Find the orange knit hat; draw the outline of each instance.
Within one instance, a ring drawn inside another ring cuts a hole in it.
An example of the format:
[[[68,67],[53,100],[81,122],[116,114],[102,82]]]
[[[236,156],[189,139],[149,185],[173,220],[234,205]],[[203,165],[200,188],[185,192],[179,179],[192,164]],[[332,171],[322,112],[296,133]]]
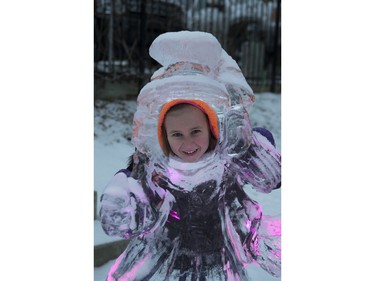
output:
[[[217,115],[214,109],[213,109],[206,103],[201,100],[191,100],[177,99],[166,103],[162,108],[159,116],[158,125],[158,139],[160,146],[165,154],[167,154],[166,145],[164,142],[163,131],[162,127],[165,119],[166,113],[174,106],[178,104],[190,104],[198,108],[207,115],[211,132],[215,139],[217,140],[219,136],[219,128]]]

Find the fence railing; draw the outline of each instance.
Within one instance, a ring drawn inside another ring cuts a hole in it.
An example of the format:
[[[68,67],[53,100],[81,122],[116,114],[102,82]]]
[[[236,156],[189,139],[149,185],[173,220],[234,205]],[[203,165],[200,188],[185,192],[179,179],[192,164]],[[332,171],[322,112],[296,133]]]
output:
[[[198,0],[194,1],[182,0],[94,0],[95,5],[94,24],[94,71],[96,80],[109,80],[113,81],[130,80],[138,81],[138,86],[142,87],[149,79],[152,74],[159,66],[148,54],[148,49],[152,42],[158,35],[168,31],[191,30],[197,30],[209,32],[216,36],[223,47],[238,63],[251,86],[256,89],[276,92],[280,92],[281,70],[280,10],[281,0]]]

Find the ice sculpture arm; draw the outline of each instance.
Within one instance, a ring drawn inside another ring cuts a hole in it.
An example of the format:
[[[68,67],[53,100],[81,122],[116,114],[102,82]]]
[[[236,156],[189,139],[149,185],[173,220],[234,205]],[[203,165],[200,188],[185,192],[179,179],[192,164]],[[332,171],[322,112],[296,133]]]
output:
[[[236,200],[231,200],[230,208],[231,220],[239,236],[248,261],[256,263],[273,276],[279,277],[281,273],[281,240],[280,217],[263,216],[261,205],[257,202],[248,197],[244,189],[238,185],[233,185],[235,191],[232,195],[236,194]]]
[[[241,181],[241,185],[249,184],[256,190],[265,193],[269,193],[274,189],[281,187],[281,155],[274,145],[274,141],[271,133],[265,129],[257,128],[253,130],[252,137],[252,142],[249,148],[241,158],[237,159],[233,159],[234,168],[237,172]]]
[[[270,216],[263,216],[261,221],[259,227],[257,235],[252,237],[252,241],[248,240],[245,241],[245,245],[250,248],[252,256],[261,267],[268,272],[274,276],[279,277],[281,276],[281,220],[279,216],[272,217]]]
[[[141,185],[133,178],[128,176],[122,171],[121,171],[115,175],[105,189],[101,198],[101,204],[100,217],[103,229],[108,235],[115,236],[119,236],[128,239],[146,233],[152,229],[158,218],[158,210],[150,203],[150,199]]]
[[[281,276],[281,223],[280,217],[263,216],[260,220],[254,221],[248,220],[245,224],[249,231],[249,232],[244,241],[243,246],[247,255],[249,260],[256,263],[273,276],[277,277]]]

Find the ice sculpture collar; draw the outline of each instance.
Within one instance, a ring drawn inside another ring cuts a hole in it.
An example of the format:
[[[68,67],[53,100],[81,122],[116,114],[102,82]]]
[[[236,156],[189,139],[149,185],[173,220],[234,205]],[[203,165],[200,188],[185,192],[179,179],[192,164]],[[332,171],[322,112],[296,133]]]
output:
[[[194,163],[187,163],[183,162],[178,158],[170,155],[166,171],[166,174],[171,183],[171,188],[182,191],[188,192],[193,190],[197,183],[197,182],[201,183],[213,180],[217,181],[217,180],[222,178],[224,170],[225,165],[225,160],[221,159],[219,155],[213,152],[209,152],[204,155],[200,160]],[[192,176],[194,176],[194,180],[192,182]]]
[[[192,163],[186,163],[176,156],[172,155],[169,158],[168,162],[168,166],[180,171],[192,171],[200,169],[214,162],[219,160],[217,153],[215,153],[211,151],[212,152],[205,153],[199,160],[199,161]]]

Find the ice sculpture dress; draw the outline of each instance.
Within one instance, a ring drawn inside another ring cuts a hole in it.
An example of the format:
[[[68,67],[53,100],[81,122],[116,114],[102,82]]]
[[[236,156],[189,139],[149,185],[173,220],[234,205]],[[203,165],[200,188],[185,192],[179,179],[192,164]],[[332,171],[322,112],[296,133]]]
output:
[[[274,276],[280,276],[281,261],[280,244],[280,230],[277,221],[265,223],[260,204],[250,198],[247,191],[251,188],[267,194],[281,185],[281,156],[264,130],[251,130],[249,112],[255,97],[236,63],[224,51],[215,37],[208,33],[183,31],[163,34],[156,39],[150,48],[150,53],[163,67],[154,74],[151,81],[140,92],[137,102],[137,110],[134,117],[132,141],[136,148],[131,174],[121,170],[114,176],[102,195],[100,215],[103,228],[107,234],[131,239],[125,251],[119,256],[108,274],[107,280],[251,280],[246,269],[253,261]],[[219,124],[219,137],[217,147],[194,163],[185,163],[175,156],[165,156],[156,139],[158,117],[163,104],[175,99],[201,100],[216,111]]]

